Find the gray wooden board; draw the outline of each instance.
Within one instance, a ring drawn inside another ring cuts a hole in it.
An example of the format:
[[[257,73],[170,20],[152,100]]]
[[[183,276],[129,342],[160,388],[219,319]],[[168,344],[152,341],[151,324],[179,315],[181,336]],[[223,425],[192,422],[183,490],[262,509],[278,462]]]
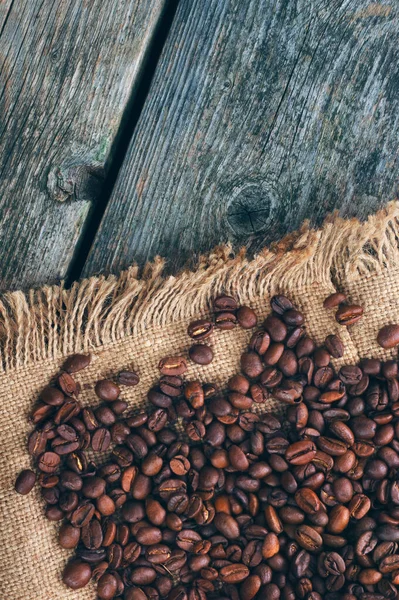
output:
[[[98,197],[114,141],[142,66],[145,55],[166,0],[125,0],[119,3],[112,0],[7,0],[0,5],[0,241],[0,289],[15,288],[51,282],[64,276],[83,227],[91,205]]]
[[[336,207],[342,215],[364,216],[396,195],[398,170],[399,70],[399,5],[395,0],[376,2],[362,0],[181,0],[148,96],[130,147],[84,270],[85,276],[100,271],[117,272],[136,260],[140,265],[158,253],[169,258],[171,272],[195,254],[230,239],[237,247],[245,243],[252,251],[298,227],[306,217],[317,225]]]

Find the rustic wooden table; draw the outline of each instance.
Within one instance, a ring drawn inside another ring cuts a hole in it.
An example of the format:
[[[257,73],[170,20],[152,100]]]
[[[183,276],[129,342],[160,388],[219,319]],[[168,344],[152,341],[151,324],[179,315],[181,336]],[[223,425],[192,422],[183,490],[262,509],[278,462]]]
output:
[[[135,261],[141,265],[159,253],[170,259],[169,271],[176,270],[191,257],[229,239],[236,246],[246,244],[251,252],[297,227],[306,218],[319,225],[327,213],[337,208],[342,215],[365,216],[396,195],[398,167],[399,72],[399,3],[395,0],[125,0],[0,0],[1,128],[0,146],[1,176],[0,219],[1,241],[1,289],[16,289],[104,272],[117,272]]]

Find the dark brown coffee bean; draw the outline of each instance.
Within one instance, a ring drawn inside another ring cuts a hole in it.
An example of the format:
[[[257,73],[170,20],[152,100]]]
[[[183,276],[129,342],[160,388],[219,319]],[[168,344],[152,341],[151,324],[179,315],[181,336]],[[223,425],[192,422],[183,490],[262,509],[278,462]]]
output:
[[[68,563],[64,570],[62,580],[64,584],[68,587],[72,589],[80,589],[86,586],[89,582],[91,578],[92,572],[90,566],[86,562],[74,560]]]
[[[71,519],[70,519],[73,526],[81,528],[88,524],[90,522],[94,515],[95,508],[93,504],[86,502],[79,505],[72,514]]]
[[[291,309],[291,310],[286,311],[282,314],[282,318],[286,325],[290,326],[291,327],[296,327],[301,326],[304,322],[304,315],[299,311],[295,309]]]
[[[120,385],[124,385],[130,387],[137,386],[140,380],[139,375],[134,371],[127,370],[123,370],[119,372],[118,377],[118,382]]]
[[[358,322],[362,318],[363,312],[363,308],[358,305],[342,305],[337,311],[335,317],[337,322],[341,325],[347,326],[352,325]]]
[[[104,428],[100,428],[95,431],[92,437],[91,441],[91,445],[92,449],[96,452],[102,452],[106,451],[109,447],[111,443],[111,435],[108,430]]]
[[[15,483],[15,489],[19,494],[24,495],[29,494],[32,490],[35,484],[36,480],[36,476],[34,472],[28,469],[21,472],[18,476]]]
[[[307,441],[299,441],[292,444],[286,449],[285,453],[285,457],[288,462],[293,465],[303,465],[307,464],[312,461],[316,453],[316,446],[312,441],[308,440]]]
[[[254,351],[261,355],[265,353],[269,347],[270,343],[270,337],[267,332],[263,330],[259,330],[253,334],[250,340],[249,345],[249,349]]]
[[[328,528],[331,533],[336,534],[342,533],[348,525],[351,514],[350,510],[346,507],[342,505],[334,506],[329,514],[329,521]]]
[[[241,369],[248,377],[252,378],[256,378],[261,374],[263,370],[263,366],[259,356],[256,352],[245,352],[241,357]]]
[[[328,335],[325,340],[325,347],[332,357],[337,358],[341,358],[344,354],[344,346],[339,336],[334,334],[332,335]]]
[[[323,543],[322,537],[320,535],[315,529],[309,526],[305,525],[301,525],[296,528],[294,533],[295,539],[299,544],[302,547],[306,550],[313,552],[318,551],[321,547]]]
[[[187,369],[187,365],[186,360],[182,357],[164,357],[159,363],[158,367],[163,375],[182,375]]]
[[[197,364],[203,365],[207,365],[211,363],[213,359],[213,353],[212,348],[206,345],[202,344],[197,344],[190,347],[189,352],[189,356],[192,361]]]
[[[399,344],[399,325],[391,324],[392,325],[387,325],[381,328],[378,333],[377,337],[377,341],[380,346],[386,349],[393,348]]]
[[[86,368],[90,364],[91,360],[91,356],[82,354],[76,354],[67,358],[63,365],[63,370],[70,374],[78,372]]]
[[[267,331],[274,342],[282,342],[285,338],[287,334],[287,327],[285,323],[279,318],[270,314],[266,319],[264,323],[264,327]]]
[[[219,573],[219,577],[222,582],[226,583],[235,584],[239,583],[247,578],[249,574],[249,568],[243,564],[235,563],[233,564],[224,566],[220,569]]]
[[[70,399],[65,402],[57,411],[54,417],[54,423],[57,425],[67,422],[78,415],[80,411],[80,407],[78,403],[74,400]]]
[[[158,544],[162,541],[162,531],[157,527],[153,527],[147,526],[149,527],[144,527],[140,528],[136,534],[136,538],[138,543],[144,546],[148,546]]]
[[[76,547],[80,541],[81,529],[74,526],[68,523],[64,523],[59,530],[58,539],[60,546],[65,549],[72,549]]]
[[[308,488],[302,488],[297,490],[295,494],[295,501],[301,510],[308,514],[313,514],[319,511],[321,507],[320,501],[316,493],[312,490]]]
[[[237,324],[237,318],[235,314],[231,312],[221,312],[216,314],[215,319],[215,326],[219,329],[228,331],[234,329]]]
[[[371,501],[366,495],[362,494],[355,494],[349,504],[348,508],[350,512],[350,516],[355,519],[361,519],[367,514],[371,507]]]
[[[40,397],[46,405],[57,406],[61,406],[65,399],[65,397],[61,390],[51,386],[47,386],[41,391]]]
[[[323,303],[323,307],[327,309],[334,308],[346,302],[346,295],[340,292],[335,292],[326,297]]]
[[[232,296],[224,295],[216,297],[213,301],[213,308],[214,312],[232,311],[232,312],[236,311],[238,307],[237,302]]]
[[[197,340],[202,340],[208,338],[212,334],[213,330],[213,325],[211,321],[206,320],[202,319],[197,321],[192,322],[188,327],[188,334],[192,339]]]
[[[28,450],[31,455],[35,457],[39,456],[41,454],[45,452],[47,441],[47,437],[44,432],[39,430],[35,430],[30,434],[28,441]]]
[[[97,589],[97,593],[98,597],[102,600],[112,600],[115,596],[117,592],[118,587],[118,583],[116,578],[113,574],[109,573],[105,573],[98,579]]]
[[[103,540],[103,534],[101,525],[99,521],[93,518],[88,524],[82,527],[81,534],[81,539],[83,543],[86,548],[91,550],[98,549],[101,547]]]
[[[54,473],[58,468],[60,464],[60,459],[59,455],[53,452],[47,452],[43,453],[39,458],[38,463],[38,468],[43,472],[49,474]]]
[[[117,400],[120,394],[120,388],[112,381],[108,379],[104,379],[97,382],[95,386],[95,392],[97,396],[101,399],[105,401],[112,402]]]
[[[95,410],[95,415],[98,422],[108,427],[112,426],[116,421],[116,416],[114,412],[109,407],[105,406],[101,406]]]
[[[251,329],[257,325],[257,318],[256,314],[254,310],[247,306],[241,306],[236,313],[237,317],[238,323],[243,329]]]
[[[224,512],[221,512],[216,514],[213,522],[218,531],[224,535],[228,539],[235,539],[239,537],[240,533],[240,529],[238,524],[234,517]]]

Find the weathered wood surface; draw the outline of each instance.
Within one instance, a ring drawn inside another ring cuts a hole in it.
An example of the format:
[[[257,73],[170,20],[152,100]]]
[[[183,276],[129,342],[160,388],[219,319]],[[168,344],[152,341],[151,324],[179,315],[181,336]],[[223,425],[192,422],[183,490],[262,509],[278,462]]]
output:
[[[0,289],[16,288],[51,282],[64,276],[86,221],[90,208],[96,201],[101,191],[104,175],[123,116],[134,91],[146,53],[166,0],[125,0],[119,3],[112,0],[7,0],[0,3],[0,166],[1,174],[0,217],[1,258],[0,273]]]
[[[399,68],[399,4],[394,0],[378,2],[362,0],[181,0],[143,111],[83,274],[87,275],[104,270],[116,272],[136,260],[141,264],[158,253],[169,258],[171,271],[182,265],[190,256],[229,239],[236,245],[247,244],[252,251],[298,227],[305,217],[319,225],[327,213],[338,207],[341,214],[364,216],[396,195],[398,168]]]

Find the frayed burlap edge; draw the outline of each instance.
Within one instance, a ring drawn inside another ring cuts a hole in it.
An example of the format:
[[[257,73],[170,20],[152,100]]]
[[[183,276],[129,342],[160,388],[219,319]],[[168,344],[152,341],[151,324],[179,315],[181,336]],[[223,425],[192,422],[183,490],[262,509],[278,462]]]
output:
[[[394,201],[364,222],[355,219],[345,220],[335,215],[328,218],[320,230],[312,230],[307,223],[297,232],[288,236],[270,248],[266,248],[252,260],[247,259],[245,248],[234,254],[230,245],[215,248],[210,254],[200,257],[197,268],[193,271],[184,270],[179,275],[165,277],[163,273],[164,261],[159,257],[145,266],[140,277],[138,266],[133,266],[119,276],[99,276],[84,280],[67,289],[62,285],[45,287],[25,293],[17,291],[4,294],[0,301],[0,372],[26,367],[46,359],[56,359],[74,352],[84,351],[144,332],[151,326],[160,326],[207,312],[210,300],[221,291],[247,300],[272,293],[276,282],[282,287],[303,287],[318,282],[340,288],[341,284],[384,272],[399,265],[399,201]]]

